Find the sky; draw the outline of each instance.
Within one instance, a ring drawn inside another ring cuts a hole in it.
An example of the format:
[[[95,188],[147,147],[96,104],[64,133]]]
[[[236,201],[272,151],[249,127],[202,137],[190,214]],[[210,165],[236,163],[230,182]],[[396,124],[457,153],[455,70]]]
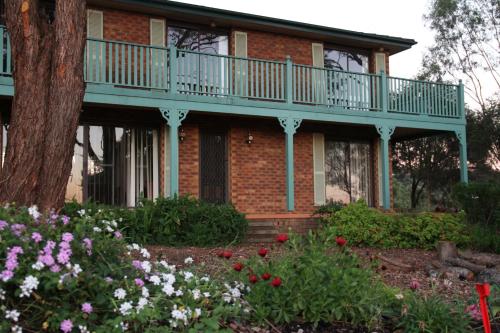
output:
[[[429,0],[310,0],[304,1],[288,0],[179,0],[182,2],[249,13],[326,26],[363,32],[373,33],[413,39],[419,43],[410,49],[390,57],[390,75],[406,78],[411,78],[416,75],[421,65],[421,61],[424,51],[433,43],[433,34],[425,25],[423,17],[429,5]]]

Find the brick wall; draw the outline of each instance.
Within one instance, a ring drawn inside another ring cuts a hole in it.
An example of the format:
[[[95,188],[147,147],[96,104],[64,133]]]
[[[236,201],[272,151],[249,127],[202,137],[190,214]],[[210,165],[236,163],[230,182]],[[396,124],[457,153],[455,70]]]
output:
[[[179,194],[184,195],[190,194],[198,198],[199,194],[199,130],[197,125],[186,123],[182,127],[185,133],[185,140],[179,143]]]
[[[130,12],[111,9],[103,9],[103,35],[104,39],[122,41],[143,44],[150,44],[150,17],[146,15]]]
[[[284,61],[287,55],[290,55],[293,61],[300,64],[312,65],[312,44],[314,40],[278,34],[240,29],[234,28],[231,33],[231,53],[234,54],[234,31],[242,31],[247,33],[247,50],[249,58],[256,58],[270,60]]]

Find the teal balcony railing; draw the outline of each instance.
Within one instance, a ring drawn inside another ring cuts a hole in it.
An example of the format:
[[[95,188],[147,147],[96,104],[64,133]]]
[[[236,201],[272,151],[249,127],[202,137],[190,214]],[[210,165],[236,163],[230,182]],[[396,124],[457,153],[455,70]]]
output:
[[[356,73],[315,67],[292,63],[291,58],[284,61],[271,61],[197,52],[193,51],[113,41],[108,41],[89,38],[86,46],[84,76],[87,83],[100,84],[125,88],[162,90],[171,94],[183,94],[221,97],[244,98],[255,102],[266,101],[347,109],[352,110],[393,113],[451,118],[463,118],[463,86],[406,79],[387,76],[383,73],[377,74]],[[10,76],[12,65],[9,39],[5,27],[0,27],[0,48],[3,52],[0,61],[0,76]]]

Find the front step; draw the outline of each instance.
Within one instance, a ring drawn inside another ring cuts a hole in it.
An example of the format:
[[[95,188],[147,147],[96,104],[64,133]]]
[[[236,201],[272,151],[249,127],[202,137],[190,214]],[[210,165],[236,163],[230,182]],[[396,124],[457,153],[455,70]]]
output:
[[[273,222],[273,221],[250,220],[249,223],[247,234],[245,241],[248,243],[269,243],[274,241],[278,231]]]

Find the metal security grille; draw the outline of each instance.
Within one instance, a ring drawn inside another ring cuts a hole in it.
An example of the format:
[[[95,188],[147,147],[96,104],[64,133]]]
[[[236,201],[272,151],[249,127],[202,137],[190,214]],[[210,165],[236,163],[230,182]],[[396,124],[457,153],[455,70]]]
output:
[[[222,203],[226,202],[227,194],[227,139],[225,130],[203,129],[200,136],[201,143],[200,146],[200,189],[201,199],[213,203]]]

